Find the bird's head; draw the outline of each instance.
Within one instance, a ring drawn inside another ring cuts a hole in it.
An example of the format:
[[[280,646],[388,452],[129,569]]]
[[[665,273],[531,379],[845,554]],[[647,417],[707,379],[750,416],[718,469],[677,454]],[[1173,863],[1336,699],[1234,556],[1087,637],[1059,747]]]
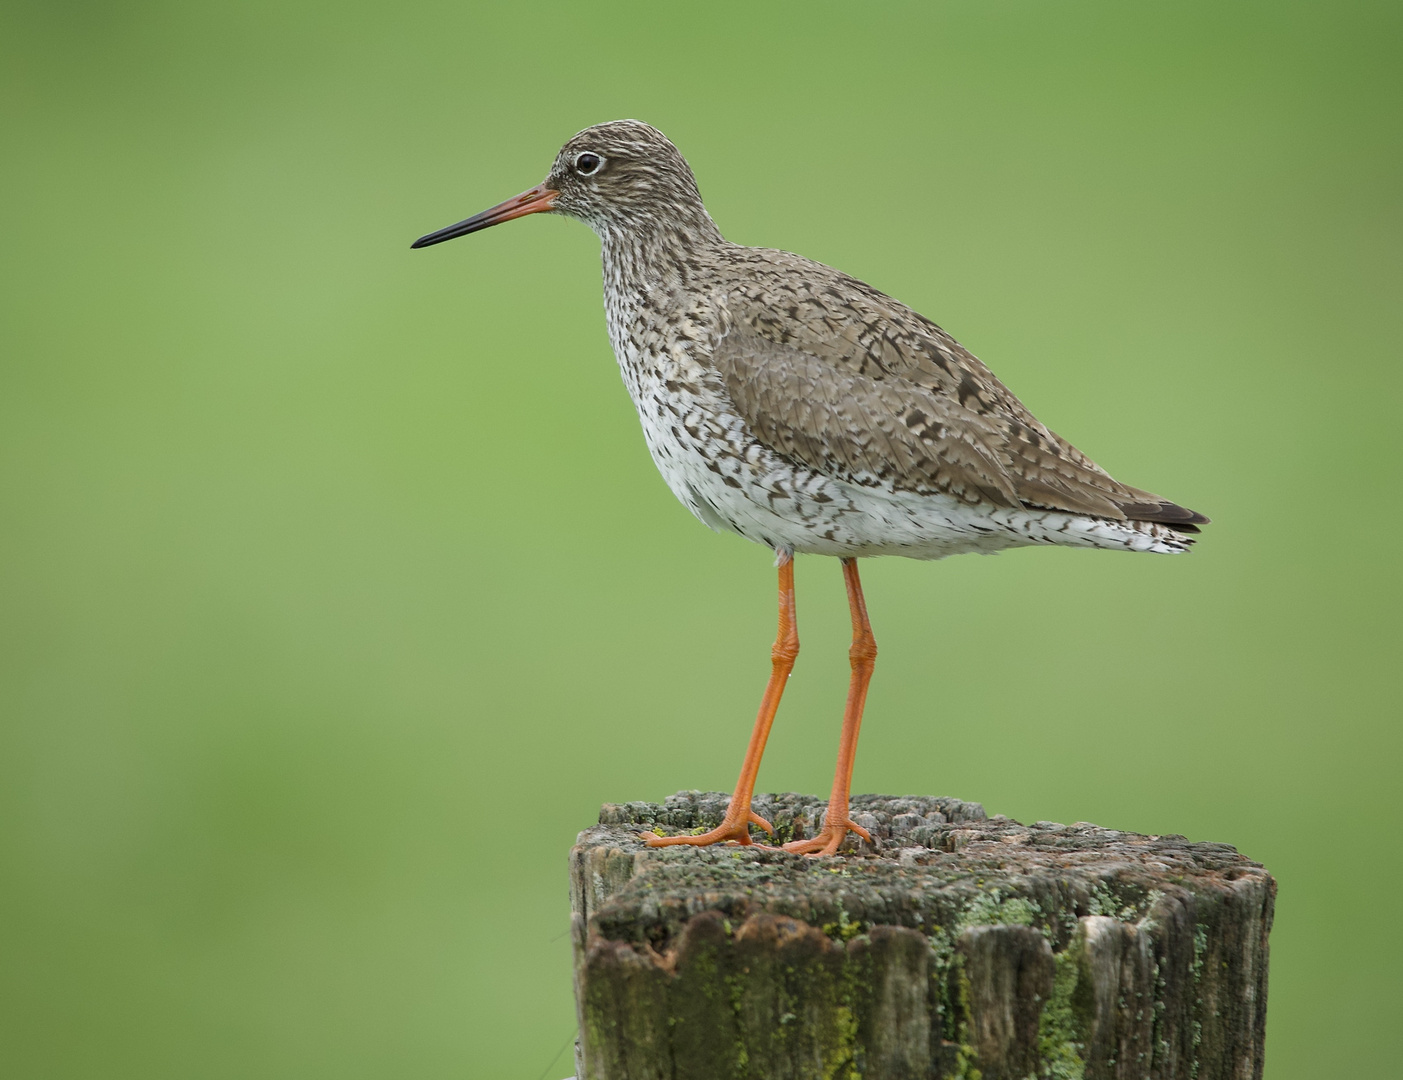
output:
[[[658,130],[637,120],[620,120],[592,126],[573,136],[561,149],[543,183],[470,218],[420,238],[411,246],[419,249],[534,213],[553,212],[580,219],[602,235],[657,227],[720,236],[705,209],[691,169],[677,148]]]

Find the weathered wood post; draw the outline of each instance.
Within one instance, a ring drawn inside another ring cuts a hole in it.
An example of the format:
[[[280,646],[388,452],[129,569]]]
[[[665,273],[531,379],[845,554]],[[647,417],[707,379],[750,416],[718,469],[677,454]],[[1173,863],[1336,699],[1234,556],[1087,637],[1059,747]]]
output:
[[[571,852],[572,915],[582,1080],[773,1080],[885,1078],[1245,1080],[1262,1077],[1268,950],[1276,883],[1264,869],[1226,845],[1121,832],[1087,824],[1019,823],[953,798],[860,796],[853,800],[855,819],[873,834],[876,850],[851,837],[852,856],[812,860],[763,847],[649,848],[636,838],[639,830],[698,831],[720,823],[727,796],[684,791],[663,804],[607,805]],[[825,805],[811,796],[757,796],[754,809],[774,822],[783,840],[811,834]]]

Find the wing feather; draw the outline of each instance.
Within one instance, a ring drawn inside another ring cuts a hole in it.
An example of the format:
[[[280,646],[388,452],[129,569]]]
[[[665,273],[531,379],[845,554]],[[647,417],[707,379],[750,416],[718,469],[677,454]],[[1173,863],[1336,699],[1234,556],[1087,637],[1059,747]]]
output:
[[[1080,451],[1042,425],[984,365],[935,324],[861,282],[795,256],[749,248],[770,257],[730,299],[729,323],[713,351],[715,366],[735,407],[758,439],[773,450],[822,473],[865,485],[887,484],[920,494],[942,493],[972,504],[1053,509],[1116,520],[1161,521],[1190,532],[1208,519],[1159,497],[1117,482]],[[794,268],[807,270],[796,303]]]

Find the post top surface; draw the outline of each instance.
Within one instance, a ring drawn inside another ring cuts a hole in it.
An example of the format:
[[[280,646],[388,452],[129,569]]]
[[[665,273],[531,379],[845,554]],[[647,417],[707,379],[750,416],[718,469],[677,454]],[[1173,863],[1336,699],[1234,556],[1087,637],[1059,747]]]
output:
[[[1191,894],[1201,903],[1219,903],[1243,892],[1275,888],[1265,869],[1225,843],[1193,843],[1178,835],[1146,835],[1083,823],[1068,825],[1044,821],[1026,825],[1001,815],[987,816],[981,804],[943,797],[861,795],[852,800],[853,819],[873,833],[875,849],[850,835],[841,855],[825,858],[792,855],[769,845],[649,848],[637,834],[648,829],[668,836],[703,830],[719,823],[729,797],[723,793],[681,792],[662,803],[604,804],[600,824],[581,832],[571,859],[578,869],[593,867],[588,875],[578,874],[574,909],[608,937],[648,925],[665,938],[702,909],[732,912],[737,918],[758,911],[802,919],[815,925],[884,924],[923,927],[1013,923],[1039,927],[1056,939],[1070,931],[1070,918],[1102,915],[1133,923],[1151,917],[1162,901]],[[825,802],[811,795],[756,795],[753,808],[776,825],[777,842],[812,834],[821,823]]]

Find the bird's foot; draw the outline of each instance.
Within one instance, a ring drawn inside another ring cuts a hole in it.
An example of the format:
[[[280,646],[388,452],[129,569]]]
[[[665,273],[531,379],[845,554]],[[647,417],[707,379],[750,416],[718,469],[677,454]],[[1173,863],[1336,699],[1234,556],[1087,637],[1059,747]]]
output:
[[[663,837],[647,832],[638,834],[651,848],[676,845],[707,846],[718,843],[733,842],[743,846],[753,845],[753,841],[749,833],[749,827],[753,822],[772,836],[775,830],[770,822],[748,809],[742,814],[728,812],[719,826],[703,834]]]
[[[867,830],[851,821],[845,813],[837,822],[833,821],[830,816],[825,816],[824,826],[816,836],[808,839],[792,841],[783,845],[783,850],[793,853],[827,856],[837,852],[849,831],[854,832],[868,843],[872,843],[871,837]]]

